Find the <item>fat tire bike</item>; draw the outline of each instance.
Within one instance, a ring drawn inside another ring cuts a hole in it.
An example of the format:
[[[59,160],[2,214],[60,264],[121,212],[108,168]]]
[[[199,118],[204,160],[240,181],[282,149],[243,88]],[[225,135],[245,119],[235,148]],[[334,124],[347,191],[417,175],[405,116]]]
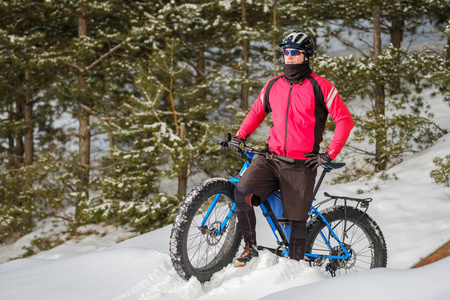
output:
[[[269,159],[293,162],[291,158],[280,156],[241,145],[241,154],[247,157],[237,177],[229,179],[221,178],[207,179],[192,189],[181,205],[172,227],[170,241],[170,254],[172,263],[179,276],[186,280],[194,276],[201,282],[209,281],[212,275],[231,263],[235,257],[242,240],[242,235],[235,212],[234,195],[234,188],[240,177],[248,167],[255,155],[262,155]],[[357,272],[387,265],[387,249],[384,237],[378,225],[367,213],[372,198],[357,198],[324,194],[327,199],[315,204],[315,197],[326,174],[334,170],[345,166],[345,163],[330,163],[322,165],[323,170],[314,189],[313,203],[310,209],[307,230],[308,234],[305,258],[311,265],[316,266],[328,277]],[[289,220],[282,218],[281,198],[279,191],[276,191],[260,205],[263,214],[274,234],[278,247],[274,249],[258,245],[259,250],[267,249],[281,257],[288,257],[290,229]],[[231,144],[237,145],[229,135],[227,140],[215,137],[222,150],[227,150]],[[319,211],[320,206],[327,207]]]

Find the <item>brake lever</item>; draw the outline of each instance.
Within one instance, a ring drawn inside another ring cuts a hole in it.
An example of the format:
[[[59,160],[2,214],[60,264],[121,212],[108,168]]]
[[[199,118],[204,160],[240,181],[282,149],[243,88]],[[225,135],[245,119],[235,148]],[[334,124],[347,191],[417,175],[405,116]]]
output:
[[[219,143],[221,147],[221,148],[225,150],[229,149],[228,142],[229,141],[223,140]]]
[[[275,155],[272,153],[267,153],[266,156],[267,160],[268,159],[276,161],[280,161],[276,158],[275,159]]]
[[[219,145],[223,147],[227,145],[227,141],[226,140],[219,137],[215,135],[213,135],[214,140],[209,139],[206,141]]]

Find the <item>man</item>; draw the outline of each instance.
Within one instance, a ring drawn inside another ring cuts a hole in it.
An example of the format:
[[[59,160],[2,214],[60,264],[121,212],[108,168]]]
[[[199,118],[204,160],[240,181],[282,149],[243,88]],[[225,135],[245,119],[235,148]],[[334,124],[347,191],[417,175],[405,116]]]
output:
[[[259,127],[266,115],[270,112],[273,125],[269,131],[268,150],[276,154],[295,159],[293,164],[258,156],[251,164],[240,180],[235,190],[236,212],[245,243],[244,251],[239,258],[235,259],[235,267],[245,266],[253,257],[258,257],[255,227],[256,221],[253,206],[257,206],[274,191],[280,187],[283,209],[283,217],[289,219],[291,224],[291,234],[289,242],[289,258],[299,260],[304,258],[307,237],[306,222],[313,195],[317,167],[334,159],[342,149],[354,125],[353,119],[335,87],[327,80],[313,73],[309,65],[309,58],[314,54],[314,44],[311,37],[303,33],[295,31],[285,37],[279,46],[283,50],[284,62],[284,73],[268,81],[242,123],[234,138],[235,144],[229,147],[235,151],[240,151],[238,145],[242,146],[251,134]],[[333,139],[325,153],[319,153],[320,145],[328,113],[336,123]]]

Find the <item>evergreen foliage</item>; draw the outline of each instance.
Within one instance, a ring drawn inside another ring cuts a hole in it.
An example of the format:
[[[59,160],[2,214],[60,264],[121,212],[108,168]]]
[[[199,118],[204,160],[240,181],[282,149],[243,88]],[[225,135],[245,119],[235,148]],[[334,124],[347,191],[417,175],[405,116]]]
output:
[[[346,102],[360,99],[367,110],[356,116],[357,126],[352,147],[357,148],[360,142],[369,142],[365,157],[372,171],[375,165],[373,143],[380,132],[385,133],[381,158],[388,167],[396,164],[408,153],[418,151],[432,144],[444,131],[435,125],[419,92],[432,86],[450,102],[448,54],[426,49],[412,52],[398,45],[398,38],[421,34],[419,29],[430,22],[450,38],[449,3],[444,0],[385,1],[381,12],[383,34],[390,35],[392,44],[386,46],[375,62],[370,47],[353,45],[354,37],[371,35],[372,1],[302,1],[274,0],[168,1],[87,1],[21,0],[0,2],[0,131],[0,242],[10,241],[30,231],[40,218],[70,214],[67,219],[76,225],[92,222],[107,222],[130,225],[140,231],[148,231],[171,222],[178,205],[186,192],[187,181],[191,175],[203,172],[209,176],[218,175],[220,161],[217,146],[207,141],[214,135],[225,137],[228,131],[233,133],[267,79],[281,73],[282,67],[278,43],[290,30],[303,30],[314,38],[318,50],[312,60],[314,72],[333,82]],[[374,87],[384,85],[391,96],[387,98],[385,116],[374,114]],[[329,56],[329,43],[337,38],[350,47],[358,47],[356,56]],[[178,180],[178,189],[166,194],[161,192],[161,181],[168,178]],[[237,163],[235,155],[223,158],[232,173]]]
[[[429,108],[425,104],[424,99],[419,96],[420,92],[425,88],[434,85],[441,87],[440,81],[434,79],[444,74],[449,75],[446,59],[434,51],[427,49],[421,52],[408,53],[404,50],[395,48],[390,44],[381,54],[375,63],[370,57],[336,57],[322,56],[315,59],[315,70],[320,74],[330,74],[325,76],[336,85],[343,99],[351,99],[357,97],[368,100],[363,103],[369,107],[363,114],[354,116],[357,126],[354,131],[353,141],[360,143],[366,141],[371,145],[375,143],[378,132],[384,132],[388,138],[385,142],[383,149],[383,160],[389,167],[402,161],[404,156],[422,150],[431,145],[446,132],[432,121],[433,115],[428,112]],[[386,104],[386,112],[381,121],[375,116],[374,102],[370,100],[374,98],[373,85],[380,82],[389,90],[392,86],[394,77],[402,78],[402,86],[398,94],[387,98]],[[375,153],[362,149],[356,149],[366,153],[366,161],[369,166],[376,166]],[[345,174],[346,178],[360,178],[362,170],[354,170],[353,175]],[[374,171],[370,168],[365,173]],[[348,168],[346,172],[353,172]],[[357,143],[352,145],[357,148]]]
[[[450,187],[450,155],[447,155],[443,158],[439,157],[435,157],[432,162],[438,167],[430,172],[430,176],[434,179],[436,183],[442,184],[445,186]]]
[[[2,169],[0,173],[0,196],[2,200],[0,203],[0,243],[13,240],[31,231],[38,220],[50,216],[56,216],[69,204],[65,196],[71,192],[66,190],[66,178],[58,178],[61,171],[61,157],[55,157],[55,152],[43,150],[37,152],[34,165],[18,168]]]

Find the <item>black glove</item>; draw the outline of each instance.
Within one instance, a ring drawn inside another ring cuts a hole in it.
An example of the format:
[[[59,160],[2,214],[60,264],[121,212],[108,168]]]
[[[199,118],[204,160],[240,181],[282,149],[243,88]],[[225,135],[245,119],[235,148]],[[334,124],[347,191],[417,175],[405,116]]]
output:
[[[242,148],[245,147],[245,139],[242,138],[238,136],[236,136],[232,141],[232,143],[229,143],[229,147],[232,151],[242,153]]]
[[[312,168],[313,172],[318,167],[331,161],[332,160],[327,152],[323,153],[320,153],[316,154],[312,153],[306,154],[305,157],[309,157],[309,158],[305,163],[306,167],[308,168]]]

